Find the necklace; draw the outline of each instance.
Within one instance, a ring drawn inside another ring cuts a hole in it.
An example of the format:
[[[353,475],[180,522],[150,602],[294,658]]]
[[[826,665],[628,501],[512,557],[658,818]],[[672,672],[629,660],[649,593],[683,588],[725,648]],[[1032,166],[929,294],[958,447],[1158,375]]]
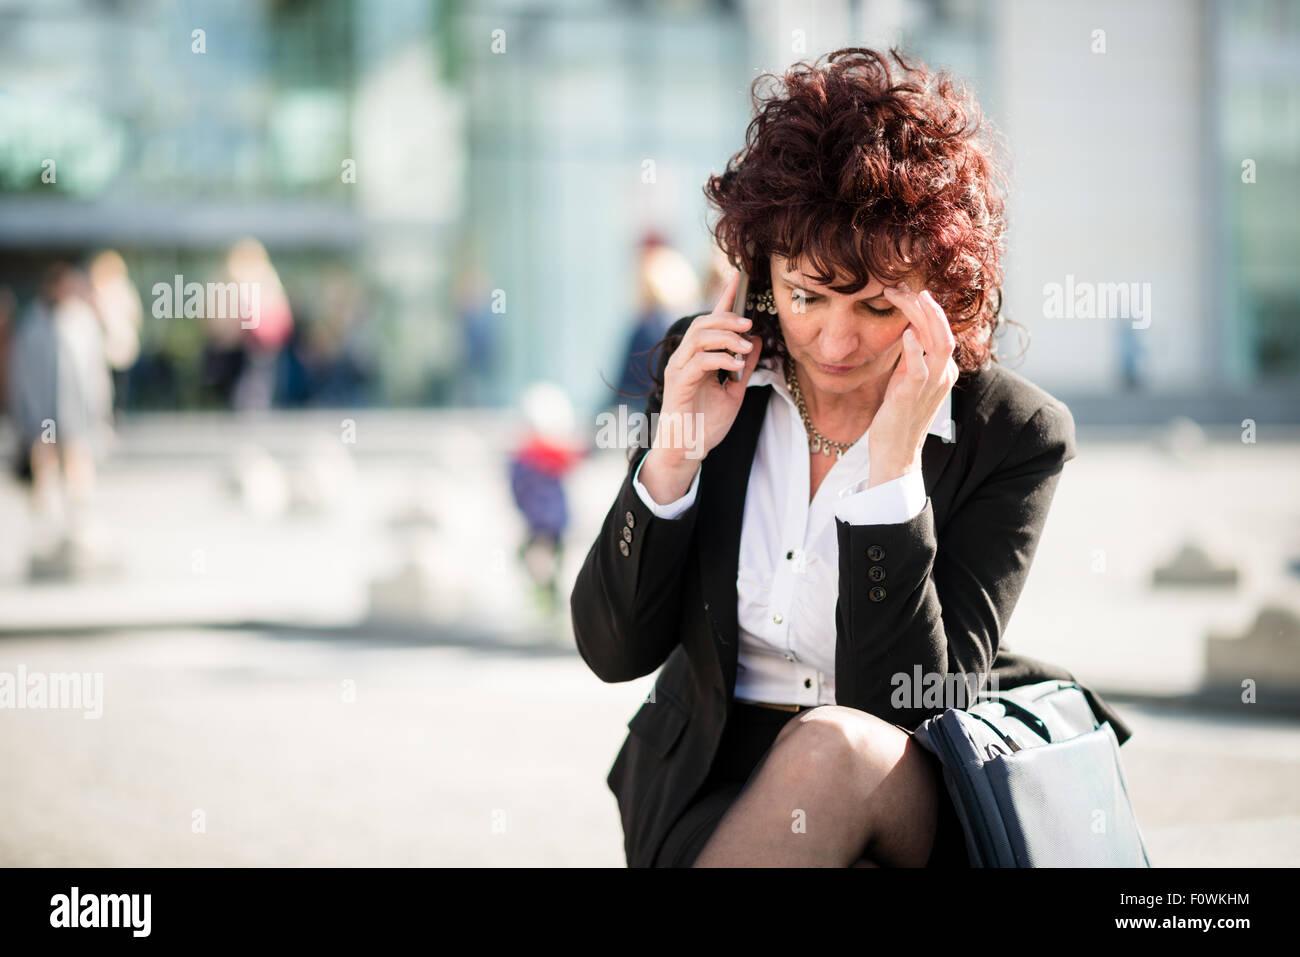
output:
[[[825,437],[812,425],[798,380],[792,357],[787,355],[785,359],[785,376],[787,385],[809,437],[809,450],[814,453],[820,452],[828,457],[833,449],[838,460],[856,442],[836,442]]]

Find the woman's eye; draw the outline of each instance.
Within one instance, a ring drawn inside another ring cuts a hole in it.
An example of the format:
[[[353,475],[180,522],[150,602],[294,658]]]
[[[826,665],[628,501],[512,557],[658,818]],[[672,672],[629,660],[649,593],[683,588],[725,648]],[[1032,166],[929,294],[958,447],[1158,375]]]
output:
[[[821,297],[811,294],[799,289],[795,289],[792,293],[792,301],[797,304],[802,303],[806,304],[818,301]]]
[[[882,310],[867,306],[867,311],[875,315],[882,316],[886,316],[895,312],[895,307],[890,307],[887,309]]]

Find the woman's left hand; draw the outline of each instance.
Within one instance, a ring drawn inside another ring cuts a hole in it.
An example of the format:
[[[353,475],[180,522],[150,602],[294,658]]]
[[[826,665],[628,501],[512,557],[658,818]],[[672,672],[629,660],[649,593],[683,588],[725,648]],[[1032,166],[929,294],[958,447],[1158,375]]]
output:
[[[928,291],[913,293],[904,282],[895,287],[885,287],[884,296],[910,320],[902,335],[903,351],[886,388],[884,399],[871,424],[869,435],[869,488],[921,469],[922,448],[933,420],[958,377],[960,370],[952,357],[955,341],[944,311]]]

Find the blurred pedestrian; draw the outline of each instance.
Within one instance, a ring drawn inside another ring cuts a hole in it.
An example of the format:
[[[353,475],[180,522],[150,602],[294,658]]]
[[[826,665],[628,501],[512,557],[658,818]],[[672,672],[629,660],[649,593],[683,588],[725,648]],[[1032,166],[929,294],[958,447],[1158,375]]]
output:
[[[14,337],[10,359],[10,408],[19,443],[19,455],[27,461],[30,473],[35,534],[32,574],[71,574],[76,560],[94,548],[89,512],[95,484],[95,460],[110,436],[112,387],[100,320],[89,302],[89,289],[84,274],[65,263],[56,263],[47,270],[40,293]]]
[[[243,330],[243,363],[231,397],[234,408],[246,411],[270,409],[274,401],[278,361],[282,350],[287,347],[293,328],[293,319],[285,290],[264,246],[257,239],[247,238],[233,244],[227,256],[226,269],[229,280],[239,284],[239,316],[219,318],[215,321],[235,325]]]
[[[676,318],[691,311],[699,304],[701,293],[699,281],[686,257],[651,233],[643,240],[638,265],[638,310],[626,343],[615,405],[632,398],[643,398],[653,386],[647,361],[652,350]]]
[[[138,291],[130,279],[126,264],[120,254],[110,248],[92,258],[89,269],[91,301],[103,329],[105,355],[112,379],[115,410],[121,410],[126,400],[126,390],[129,371],[139,358],[142,305]]]
[[[1146,355],[1143,337],[1138,335],[1131,323],[1120,323],[1117,332],[1118,339],[1117,344],[1122,388],[1127,392],[1137,392],[1144,390],[1146,375]]]
[[[0,412],[8,411],[10,352],[16,328],[18,308],[17,297],[8,285],[0,286]]]
[[[309,309],[310,321],[303,322],[302,309],[295,308],[294,337],[298,358],[306,378],[306,403],[336,407],[356,406],[364,401],[366,387],[373,377],[374,361],[370,339],[374,329],[368,328],[369,304],[364,290],[351,270],[339,265],[323,267],[315,283]]]
[[[705,278],[702,298],[697,307],[692,308],[690,312],[703,312],[709,309],[711,303],[715,302],[730,281],[734,270],[725,253],[715,244],[712,249],[705,271]]]
[[[514,501],[525,521],[527,531],[517,554],[535,587],[535,597],[540,608],[549,617],[559,609],[558,579],[563,555],[563,538],[568,526],[569,513],[563,480],[584,454],[575,441],[575,418],[572,403],[561,388],[551,383],[536,383],[527,389],[522,404],[527,428],[511,456],[509,470]]]
[[[497,359],[499,350],[501,314],[493,311],[490,291],[481,270],[475,267],[458,274],[455,284],[457,311],[461,327],[464,357],[459,384],[459,400],[462,405],[476,407],[489,405],[497,372]]]

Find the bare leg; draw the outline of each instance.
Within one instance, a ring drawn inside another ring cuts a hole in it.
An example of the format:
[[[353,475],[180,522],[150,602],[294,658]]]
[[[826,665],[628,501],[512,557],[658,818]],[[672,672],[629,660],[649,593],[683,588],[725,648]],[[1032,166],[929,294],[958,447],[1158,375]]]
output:
[[[55,443],[47,443],[37,440],[30,447],[30,464],[32,475],[32,504],[39,515],[47,515],[53,512],[62,491],[62,478],[59,448]]]
[[[925,866],[936,831],[940,782],[926,754],[900,729],[861,710],[838,706],[823,706],[797,715],[781,731],[759,767],[702,850],[694,866],[826,866]]]
[[[31,523],[28,546],[30,563],[29,574],[35,577],[45,577],[60,569],[65,546],[69,506],[65,493],[61,451],[59,445],[36,440],[29,449],[32,478],[30,504]]]
[[[95,477],[94,459],[90,449],[82,442],[70,442],[64,448],[64,470],[69,500],[75,508],[82,509],[87,505],[93,496]]]

